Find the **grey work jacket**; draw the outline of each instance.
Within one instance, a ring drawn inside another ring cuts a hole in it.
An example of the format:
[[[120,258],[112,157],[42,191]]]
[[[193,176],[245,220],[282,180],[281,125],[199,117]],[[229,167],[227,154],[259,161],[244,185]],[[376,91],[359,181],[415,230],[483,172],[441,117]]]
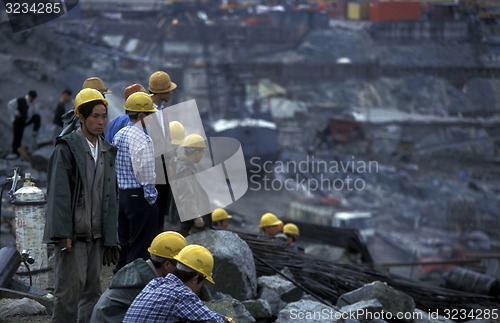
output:
[[[88,153],[78,129],[63,137],[58,139],[56,146],[49,160],[47,194],[47,208],[44,238],[44,243],[50,243],[65,238],[69,238],[73,240],[89,240],[102,237],[103,246],[112,246],[118,244],[117,228],[118,210],[118,191],[115,166],[116,148],[107,143],[101,136],[99,140],[99,156],[103,161],[101,212],[98,216],[101,228],[92,233],[92,228],[76,220],[75,213],[79,214],[82,208],[86,207],[85,201],[91,197],[85,196],[87,182],[85,161]],[[94,236],[97,231],[98,235]]]

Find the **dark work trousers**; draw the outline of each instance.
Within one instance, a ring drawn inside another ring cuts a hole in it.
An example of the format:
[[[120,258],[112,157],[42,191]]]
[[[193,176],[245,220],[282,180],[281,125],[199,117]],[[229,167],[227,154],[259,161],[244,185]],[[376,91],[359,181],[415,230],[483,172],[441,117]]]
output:
[[[149,259],[149,253],[147,250],[157,233],[158,217],[158,207],[156,204],[150,205],[144,198],[144,193],[141,187],[136,189],[127,189],[119,191],[119,204],[118,233],[119,241],[121,248],[119,261],[115,269],[115,272],[127,264],[137,259],[141,258],[146,260]]]
[[[159,212],[157,232],[158,234],[164,231],[165,216],[167,215],[168,210],[170,202],[172,195],[170,191],[170,184],[157,184],[156,187],[158,194],[157,200],[158,208]]]
[[[21,118],[18,118],[14,121],[13,126],[13,135],[12,152],[17,155],[19,155],[18,148],[21,147],[22,143],[23,135],[25,127],[25,120]]]
[[[170,225],[177,226],[179,225],[180,221],[180,219],[178,211],[176,205],[175,200],[173,196],[172,190],[170,189],[171,198],[170,199],[170,203],[168,207],[168,215],[167,217],[170,224]]]
[[[63,251],[57,244],[55,247],[55,292],[56,298],[54,306],[52,322],[57,323],[80,322],[78,323],[90,322],[93,309],[101,294],[101,277],[102,252],[103,248],[101,239],[94,239],[90,241],[78,241],[73,243],[71,252]]]

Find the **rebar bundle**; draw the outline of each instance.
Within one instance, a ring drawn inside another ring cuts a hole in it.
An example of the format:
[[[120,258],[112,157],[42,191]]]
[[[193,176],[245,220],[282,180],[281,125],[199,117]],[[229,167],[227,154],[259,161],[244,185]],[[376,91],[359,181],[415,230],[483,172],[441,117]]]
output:
[[[283,243],[261,239],[255,235],[243,233],[237,233],[248,244],[255,257],[257,276],[275,275],[286,266],[294,276],[286,278],[325,304],[335,304],[338,298],[343,294],[361,287],[366,284],[376,281],[385,282],[395,289],[405,293],[414,299],[417,308],[426,311],[441,311],[445,309],[463,309],[468,310],[480,308],[486,308],[491,309],[500,308],[500,303],[497,298],[427,285],[399,278],[394,278],[384,273],[379,272],[367,265],[356,265],[338,264],[310,255],[287,250]]]

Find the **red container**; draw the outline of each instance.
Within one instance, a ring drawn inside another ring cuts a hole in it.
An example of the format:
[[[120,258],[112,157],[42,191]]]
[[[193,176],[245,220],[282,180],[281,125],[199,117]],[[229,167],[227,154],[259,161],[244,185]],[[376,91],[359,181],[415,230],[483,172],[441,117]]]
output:
[[[421,5],[419,1],[391,1],[371,0],[370,3],[369,16],[371,21],[396,21],[400,20],[402,21],[421,20]]]

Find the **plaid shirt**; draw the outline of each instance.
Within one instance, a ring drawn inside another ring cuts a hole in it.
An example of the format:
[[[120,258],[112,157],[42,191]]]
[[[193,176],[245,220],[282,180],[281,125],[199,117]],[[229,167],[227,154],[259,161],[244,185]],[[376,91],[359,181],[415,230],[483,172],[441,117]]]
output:
[[[114,137],[113,144],[118,147],[118,151],[116,159],[116,169],[119,189],[143,188],[144,192],[144,197],[150,205],[155,203],[157,196],[155,185],[156,174],[155,176],[154,150],[151,138],[138,127],[130,122],[127,126],[119,130]]]
[[[151,280],[135,299],[129,308],[122,323],[151,322],[224,322],[224,316],[212,311],[206,307],[195,293],[173,274],[169,275]]]

